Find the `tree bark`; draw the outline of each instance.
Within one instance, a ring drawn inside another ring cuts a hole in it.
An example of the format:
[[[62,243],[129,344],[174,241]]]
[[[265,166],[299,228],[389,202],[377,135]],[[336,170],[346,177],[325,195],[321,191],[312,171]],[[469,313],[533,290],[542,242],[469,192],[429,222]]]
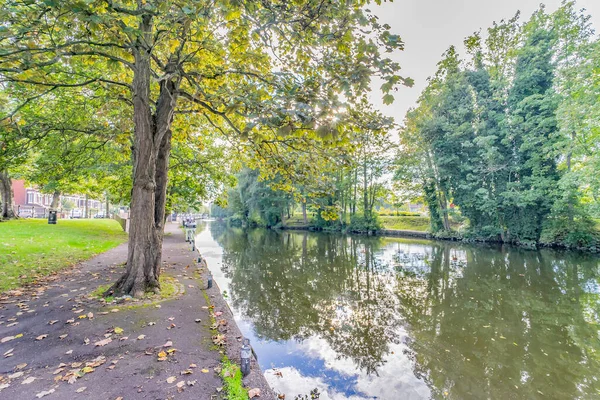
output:
[[[13,207],[13,199],[12,182],[7,172],[8,171],[0,171],[0,191],[2,203],[0,219],[12,219],[16,218]]]
[[[306,225],[308,224],[307,213],[306,204],[306,200],[304,199],[302,199],[302,204],[301,202],[302,209],[303,221],[304,225]]]
[[[357,197],[358,175],[358,168],[355,168],[354,172],[353,191],[353,198],[351,210],[351,215],[355,215],[356,211]]]
[[[50,207],[50,209],[55,211],[57,210],[59,205],[60,197],[61,192],[59,190],[55,190],[53,194],[52,201]]]
[[[365,219],[370,219],[370,211],[368,205],[368,185],[367,170],[367,166],[366,159],[363,163],[363,212]]]
[[[150,86],[151,80],[150,49],[146,48],[152,41],[152,16],[144,15],[140,24],[140,30],[145,40],[134,49],[135,68],[132,88],[133,94],[134,122],[133,171],[133,183],[130,212],[131,219],[129,237],[127,267],[125,273],[106,294],[127,295],[140,298],[146,292],[159,292],[160,288],[159,280],[162,254],[169,161],[171,146],[171,126],[177,99],[178,82],[171,77],[160,82],[160,90],[154,114],[151,108]],[[168,63],[166,74],[175,72],[176,67],[175,63]]]

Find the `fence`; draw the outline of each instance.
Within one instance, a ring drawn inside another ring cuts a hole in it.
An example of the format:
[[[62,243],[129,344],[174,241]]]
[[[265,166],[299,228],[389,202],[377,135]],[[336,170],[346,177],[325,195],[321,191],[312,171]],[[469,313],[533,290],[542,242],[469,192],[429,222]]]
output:
[[[127,232],[129,231],[129,219],[127,218],[123,218],[116,214],[114,214],[114,218],[121,226],[124,231]]]

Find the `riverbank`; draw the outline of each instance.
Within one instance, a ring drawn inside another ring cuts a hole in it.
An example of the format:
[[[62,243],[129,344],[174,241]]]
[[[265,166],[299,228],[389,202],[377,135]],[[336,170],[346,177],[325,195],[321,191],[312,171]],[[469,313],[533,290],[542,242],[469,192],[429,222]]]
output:
[[[489,240],[478,238],[463,237],[459,232],[443,232],[436,234],[432,234],[427,231],[404,230],[394,229],[382,229],[371,231],[348,230],[346,231],[321,229],[317,227],[304,225],[281,225],[276,229],[286,230],[309,231],[319,231],[352,234],[370,236],[399,237],[409,237],[445,241],[451,241],[469,243],[494,243],[513,246],[533,250],[544,248],[558,249],[590,253],[595,254],[600,252],[600,246],[582,247],[570,247],[560,243],[544,243],[540,242],[536,243],[531,242],[521,243],[504,242],[496,240]]]
[[[197,254],[191,250],[177,224],[167,224],[163,247],[163,275],[168,282],[162,295],[141,301],[126,299],[100,299],[96,294],[122,274],[127,254],[127,244],[122,244],[93,258],[19,289],[8,291],[0,296],[0,381],[2,397],[18,399],[30,399],[43,394],[50,399],[85,397],[103,399],[145,399],[149,398],[216,399],[227,397],[221,377],[223,355],[235,351],[236,339],[221,340],[214,333],[214,319],[225,320],[226,329],[235,335],[235,322],[227,315],[228,309],[219,303],[222,298],[218,289],[206,292],[202,277],[207,269],[197,263]]]

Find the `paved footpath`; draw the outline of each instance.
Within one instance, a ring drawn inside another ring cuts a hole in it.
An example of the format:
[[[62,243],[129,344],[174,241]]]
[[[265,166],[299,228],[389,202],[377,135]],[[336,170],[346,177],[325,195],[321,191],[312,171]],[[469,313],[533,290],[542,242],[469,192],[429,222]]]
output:
[[[202,269],[196,262],[197,253],[193,253],[184,239],[182,230],[175,224],[168,224],[164,241],[163,260],[163,274],[177,280],[180,294],[173,298],[156,303],[127,307],[128,302],[121,304],[105,304],[89,295],[98,287],[115,281],[123,273],[127,252],[127,243],[117,247],[35,285],[0,296],[0,355],[0,399],[124,399],[215,399],[220,397],[219,390],[223,383],[218,375],[221,355],[212,343],[211,338],[209,309],[202,291],[204,285],[198,277]]]

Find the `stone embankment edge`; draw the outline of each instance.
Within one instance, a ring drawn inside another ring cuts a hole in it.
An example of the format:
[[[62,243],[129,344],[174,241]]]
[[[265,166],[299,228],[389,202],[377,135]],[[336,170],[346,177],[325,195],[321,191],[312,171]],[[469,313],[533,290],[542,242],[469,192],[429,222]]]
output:
[[[213,280],[213,287],[207,290],[207,284],[210,271],[205,260],[198,251],[196,253],[199,257],[200,276],[207,299],[214,308],[213,311],[221,311],[223,314],[218,317],[218,319],[226,319],[228,330],[224,333],[226,337],[225,354],[231,362],[239,366],[240,364],[241,339],[243,336],[234,318],[233,313],[223,296],[222,292],[217,283]],[[277,400],[277,396],[268,383],[260,367],[253,350],[253,356],[251,362],[251,373],[243,379],[244,386],[248,389],[260,388],[260,399],[273,400]]]

